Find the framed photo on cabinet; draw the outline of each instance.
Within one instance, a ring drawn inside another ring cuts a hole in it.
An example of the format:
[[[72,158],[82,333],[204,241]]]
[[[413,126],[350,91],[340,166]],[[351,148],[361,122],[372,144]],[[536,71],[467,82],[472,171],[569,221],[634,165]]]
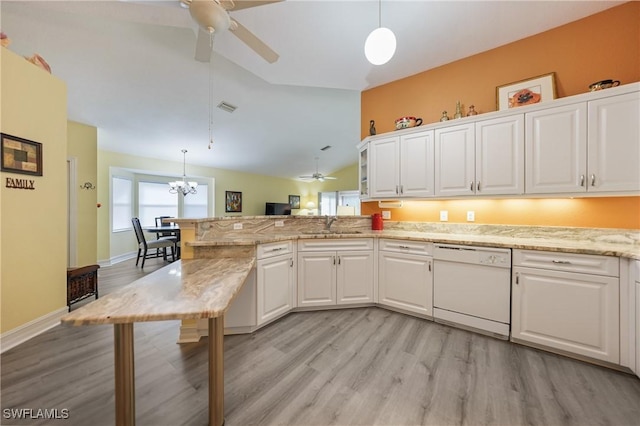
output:
[[[42,145],[43,144],[3,133],[1,134],[1,149],[2,153],[1,162],[1,170],[7,172],[31,175],[39,176],[43,176],[42,161]]]
[[[556,95],[555,72],[544,75],[503,85],[496,88],[496,94],[497,110],[505,110],[522,106],[530,105],[555,99]]]

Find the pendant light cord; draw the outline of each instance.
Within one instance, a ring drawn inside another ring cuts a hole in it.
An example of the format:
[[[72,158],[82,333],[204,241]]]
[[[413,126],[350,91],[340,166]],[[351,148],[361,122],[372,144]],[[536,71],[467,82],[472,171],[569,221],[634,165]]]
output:
[[[213,142],[212,127],[213,129],[213,74],[212,70],[213,66],[213,33],[210,33],[210,43],[211,55],[209,63],[209,134],[208,132],[209,140],[208,149],[211,149]]]
[[[381,0],[379,0],[379,28],[381,28]]]

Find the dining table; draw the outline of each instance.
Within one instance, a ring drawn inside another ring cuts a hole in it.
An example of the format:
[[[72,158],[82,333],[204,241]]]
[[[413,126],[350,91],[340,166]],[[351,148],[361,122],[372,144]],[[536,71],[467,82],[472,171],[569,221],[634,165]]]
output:
[[[170,236],[174,236],[177,237],[177,242],[179,243],[181,235],[180,232],[180,228],[178,225],[170,224],[160,226],[152,226],[143,228],[144,231],[150,233],[155,233],[158,238]],[[177,244],[177,249],[176,258],[180,260],[180,245],[181,244]]]

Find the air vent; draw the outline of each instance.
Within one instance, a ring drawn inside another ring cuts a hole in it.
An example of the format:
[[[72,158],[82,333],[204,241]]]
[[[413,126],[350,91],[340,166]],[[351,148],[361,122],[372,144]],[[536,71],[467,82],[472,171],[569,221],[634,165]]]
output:
[[[326,146],[322,148],[321,147],[321,151],[325,151],[331,148],[331,147],[332,146],[328,145]]]
[[[216,106],[219,108],[227,112],[232,113],[237,109],[237,107],[228,103],[224,101],[222,101]]]

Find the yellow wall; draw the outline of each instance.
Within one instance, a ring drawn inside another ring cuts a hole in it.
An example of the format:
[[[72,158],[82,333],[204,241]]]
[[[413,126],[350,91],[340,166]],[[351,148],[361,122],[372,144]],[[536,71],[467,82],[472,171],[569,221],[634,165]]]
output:
[[[393,131],[395,118],[408,115],[423,118],[425,123],[437,122],[443,110],[447,110],[452,118],[458,99],[466,112],[471,103],[479,113],[496,111],[496,87],[502,85],[555,71],[558,98],[587,92],[589,83],[608,78],[620,80],[623,84],[640,81],[640,2],[629,2],[605,11],[548,31],[403,79],[365,91],[361,95],[361,134],[363,138],[369,134],[369,120],[375,120],[378,133]],[[531,225],[593,226],[619,228],[639,228],[640,197],[603,198],[564,201],[521,200],[503,201],[475,200],[425,201],[405,207],[391,214],[393,219],[405,220],[438,221],[433,212],[443,209],[450,210],[450,222],[465,222],[467,207],[481,213],[475,219],[481,223],[510,223]],[[378,211],[377,203],[363,203],[363,215]]]
[[[301,195],[301,205],[305,206],[307,201],[312,200],[317,204],[317,195],[318,191],[357,190],[357,164],[330,174],[340,178],[334,181],[318,182],[307,182],[198,166],[187,164],[187,175],[191,177],[215,179],[215,206],[214,217],[264,215],[265,202],[288,202],[288,195]],[[133,232],[124,232],[112,233],[110,229],[109,201],[110,197],[110,168],[126,169],[178,176],[182,174],[182,161],[171,162],[99,150],[98,155],[98,202],[103,206],[98,209],[98,259],[102,262],[135,251],[137,244]],[[224,213],[225,191],[242,191],[243,201],[243,211],[239,213]],[[354,146],[354,159],[357,151]]]
[[[87,182],[95,186],[97,182],[97,129],[91,126],[69,121],[67,129],[68,133],[68,145],[67,150],[68,156],[76,159],[77,168],[76,173],[76,185],[74,189],[76,193],[76,216],[77,220],[76,233],[76,252],[77,260],[75,266],[81,266],[95,264],[97,260],[97,189],[83,189],[79,188]]]
[[[67,182],[66,167],[67,145],[67,107],[66,86],[62,81],[30,63],[20,56],[4,48],[0,48],[1,132],[42,143],[43,173],[42,177],[2,172],[0,195],[1,270],[0,279],[1,332],[7,331],[66,307],[67,220],[66,216]],[[35,180],[35,190],[10,189],[5,187],[6,177]]]

